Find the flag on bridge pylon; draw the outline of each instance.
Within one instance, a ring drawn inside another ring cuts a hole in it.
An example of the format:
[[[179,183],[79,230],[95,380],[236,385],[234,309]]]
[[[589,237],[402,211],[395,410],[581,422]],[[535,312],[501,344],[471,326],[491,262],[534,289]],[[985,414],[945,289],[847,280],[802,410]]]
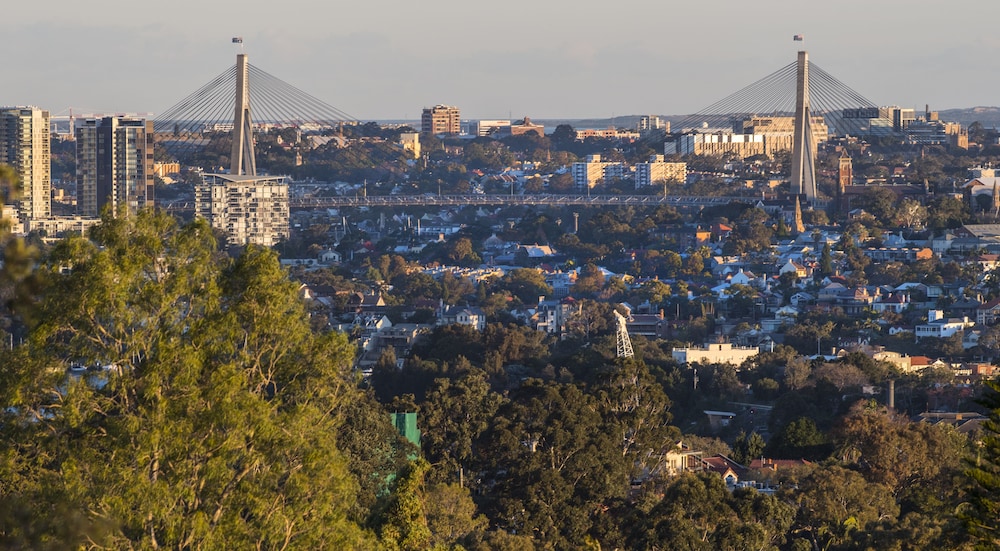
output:
[[[793,36],[793,41],[804,41],[804,36],[801,34],[797,34]]]
[[[236,43],[241,44],[243,43],[243,38],[241,37],[233,37],[232,39],[232,43]]]

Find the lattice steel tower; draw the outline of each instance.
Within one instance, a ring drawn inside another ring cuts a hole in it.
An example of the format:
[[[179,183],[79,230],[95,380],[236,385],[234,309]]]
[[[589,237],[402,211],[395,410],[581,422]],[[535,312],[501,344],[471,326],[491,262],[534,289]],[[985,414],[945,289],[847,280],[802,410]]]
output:
[[[634,353],[631,341],[627,329],[626,318],[615,309],[614,314],[616,321],[616,350],[618,358],[634,357]]]

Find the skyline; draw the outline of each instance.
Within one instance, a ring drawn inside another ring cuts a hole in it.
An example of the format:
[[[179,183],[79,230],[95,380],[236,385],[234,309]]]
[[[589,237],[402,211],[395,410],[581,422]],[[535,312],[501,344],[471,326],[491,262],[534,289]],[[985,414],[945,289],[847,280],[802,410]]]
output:
[[[940,110],[1000,104],[994,91],[1000,83],[992,67],[1000,38],[991,33],[992,16],[1000,15],[1000,6],[954,2],[946,12],[928,0],[869,3],[847,0],[828,12],[806,18],[802,2],[774,0],[671,6],[649,0],[636,0],[612,13],[592,1],[574,3],[571,7],[514,0],[502,4],[476,5],[453,0],[397,5],[386,2],[341,6],[307,0],[294,7],[255,0],[224,6],[178,0],[160,19],[138,22],[119,0],[98,0],[83,4],[52,0],[36,5],[14,4],[1,24],[8,78],[0,91],[0,105],[35,105],[59,115],[72,106],[76,112],[163,112],[232,65],[238,48],[229,39],[241,35],[252,64],[361,120],[418,119],[422,108],[441,103],[459,107],[464,118],[599,118],[644,114],[681,115],[693,113],[794,61],[797,50],[807,49],[813,62],[876,104]],[[795,34],[805,35],[805,42],[793,42]],[[32,56],[22,55],[30,42]]]

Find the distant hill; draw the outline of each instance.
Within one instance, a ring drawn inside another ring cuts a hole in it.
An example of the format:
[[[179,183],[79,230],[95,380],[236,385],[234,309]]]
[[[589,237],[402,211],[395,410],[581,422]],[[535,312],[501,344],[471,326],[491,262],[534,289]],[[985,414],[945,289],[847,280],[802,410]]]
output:
[[[939,111],[939,119],[951,122],[958,122],[967,127],[969,124],[979,121],[984,127],[991,128],[996,128],[1000,127],[1000,107],[984,106],[979,107],[943,110]]]

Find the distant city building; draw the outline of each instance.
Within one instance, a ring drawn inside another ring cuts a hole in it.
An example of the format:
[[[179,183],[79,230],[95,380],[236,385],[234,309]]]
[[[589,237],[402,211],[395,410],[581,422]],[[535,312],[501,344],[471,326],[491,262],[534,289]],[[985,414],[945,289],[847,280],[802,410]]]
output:
[[[640,136],[639,132],[631,130],[620,130],[613,128],[605,129],[584,129],[576,131],[576,141],[582,141],[588,138],[617,139],[632,141],[638,140]]]
[[[203,183],[195,185],[195,214],[208,220],[212,227],[228,233],[228,243],[232,245],[253,244],[270,247],[289,237],[289,211],[287,178],[283,176],[256,176],[221,174],[206,174]]]
[[[720,130],[711,133],[693,132],[677,136],[675,141],[666,143],[664,149],[665,155],[679,154],[683,156],[690,155],[721,155],[732,153],[744,159],[753,156],[765,154],[764,136],[738,134],[731,131]]]
[[[679,364],[698,363],[708,364],[713,363],[727,363],[739,365],[748,359],[756,356],[759,352],[758,348],[734,346],[730,343],[719,343],[717,344],[708,344],[703,347],[695,348],[675,348],[672,352],[673,357]]]
[[[457,135],[461,133],[460,118],[460,112],[459,108],[440,104],[433,107],[423,109],[421,121],[421,133],[425,135]]]
[[[574,162],[571,169],[575,186],[579,189],[592,188],[600,181],[607,181],[613,178],[623,176],[625,168],[624,164],[619,162],[611,162],[603,161],[600,154],[587,155],[585,162]]]
[[[910,108],[903,108],[896,106],[884,108],[887,112],[888,118],[891,118],[893,126],[893,130],[897,132],[902,132],[913,122],[917,120],[915,110]]]
[[[908,144],[921,145],[936,145],[943,144],[962,149],[968,149],[968,132],[962,128],[961,124],[952,122],[944,122],[936,120],[917,120],[909,123],[904,132],[905,140]]]
[[[503,130],[511,128],[511,120],[474,120],[469,122],[468,134],[475,137],[483,137],[501,133]]]
[[[838,174],[839,192],[842,196],[847,188],[853,186],[853,166],[851,157],[848,154],[845,147],[839,159]]]
[[[758,116],[743,119],[734,126],[734,132],[764,137],[764,154],[772,158],[776,152],[792,151],[794,131],[794,117],[789,116],[785,117],[779,116],[762,117]],[[814,144],[822,143],[828,140],[829,130],[822,117],[812,117],[810,123],[812,131]]]
[[[851,122],[849,126],[853,132],[863,135],[878,136],[888,135],[893,132],[900,133],[905,131],[917,118],[915,110],[908,108],[902,108],[898,106],[884,106],[880,107],[870,107],[846,109],[842,111],[842,118]],[[934,121],[937,117],[937,113],[933,113]]]
[[[541,137],[545,136],[544,127],[545,126],[532,123],[531,119],[525,116],[522,121],[516,123],[510,124],[507,130],[511,136],[525,135],[530,133],[534,133]]]
[[[777,153],[792,150],[794,131],[794,117],[775,116],[769,117],[754,116],[736,120],[731,128],[697,128],[689,129],[664,144],[664,155],[716,155],[733,154],[745,159],[749,157],[761,155],[771,158]],[[813,143],[818,144],[828,140],[828,128],[822,117],[812,117],[810,124],[813,134]]]
[[[77,189],[78,213],[83,216],[97,217],[106,206],[116,212],[122,204],[133,210],[154,206],[153,136],[153,121],[149,120],[123,117],[105,117],[98,119],[87,119],[82,123],[77,123],[76,131]]]
[[[170,162],[168,163],[154,163],[153,167],[153,171],[156,176],[160,178],[166,177],[167,175],[180,173],[180,164],[177,162]]]
[[[635,185],[636,189],[655,184],[661,184],[665,182],[684,183],[687,175],[687,163],[683,162],[666,162],[663,155],[651,155],[648,162],[638,163],[635,166]]]
[[[413,132],[406,133],[400,133],[399,144],[405,152],[406,151],[411,152],[414,158],[419,158],[421,153],[421,146],[419,138],[419,133]]]
[[[72,216],[54,216],[42,219],[31,219],[26,221],[24,226],[25,232],[41,232],[45,235],[47,239],[55,239],[60,238],[68,232],[73,232],[86,236],[88,229],[100,223],[100,219],[94,217]]]
[[[656,131],[660,131],[664,133],[670,133],[670,121],[662,120],[659,116],[653,115],[647,115],[645,116],[641,116],[637,125],[638,132],[643,135]]]
[[[51,216],[51,186],[50,117],[49,112],[35,107],[1,107],[0,112],[0,162],[10,165],[17,171],[23,189],[20,201],[20,217],[27,219],[39,219]]]

